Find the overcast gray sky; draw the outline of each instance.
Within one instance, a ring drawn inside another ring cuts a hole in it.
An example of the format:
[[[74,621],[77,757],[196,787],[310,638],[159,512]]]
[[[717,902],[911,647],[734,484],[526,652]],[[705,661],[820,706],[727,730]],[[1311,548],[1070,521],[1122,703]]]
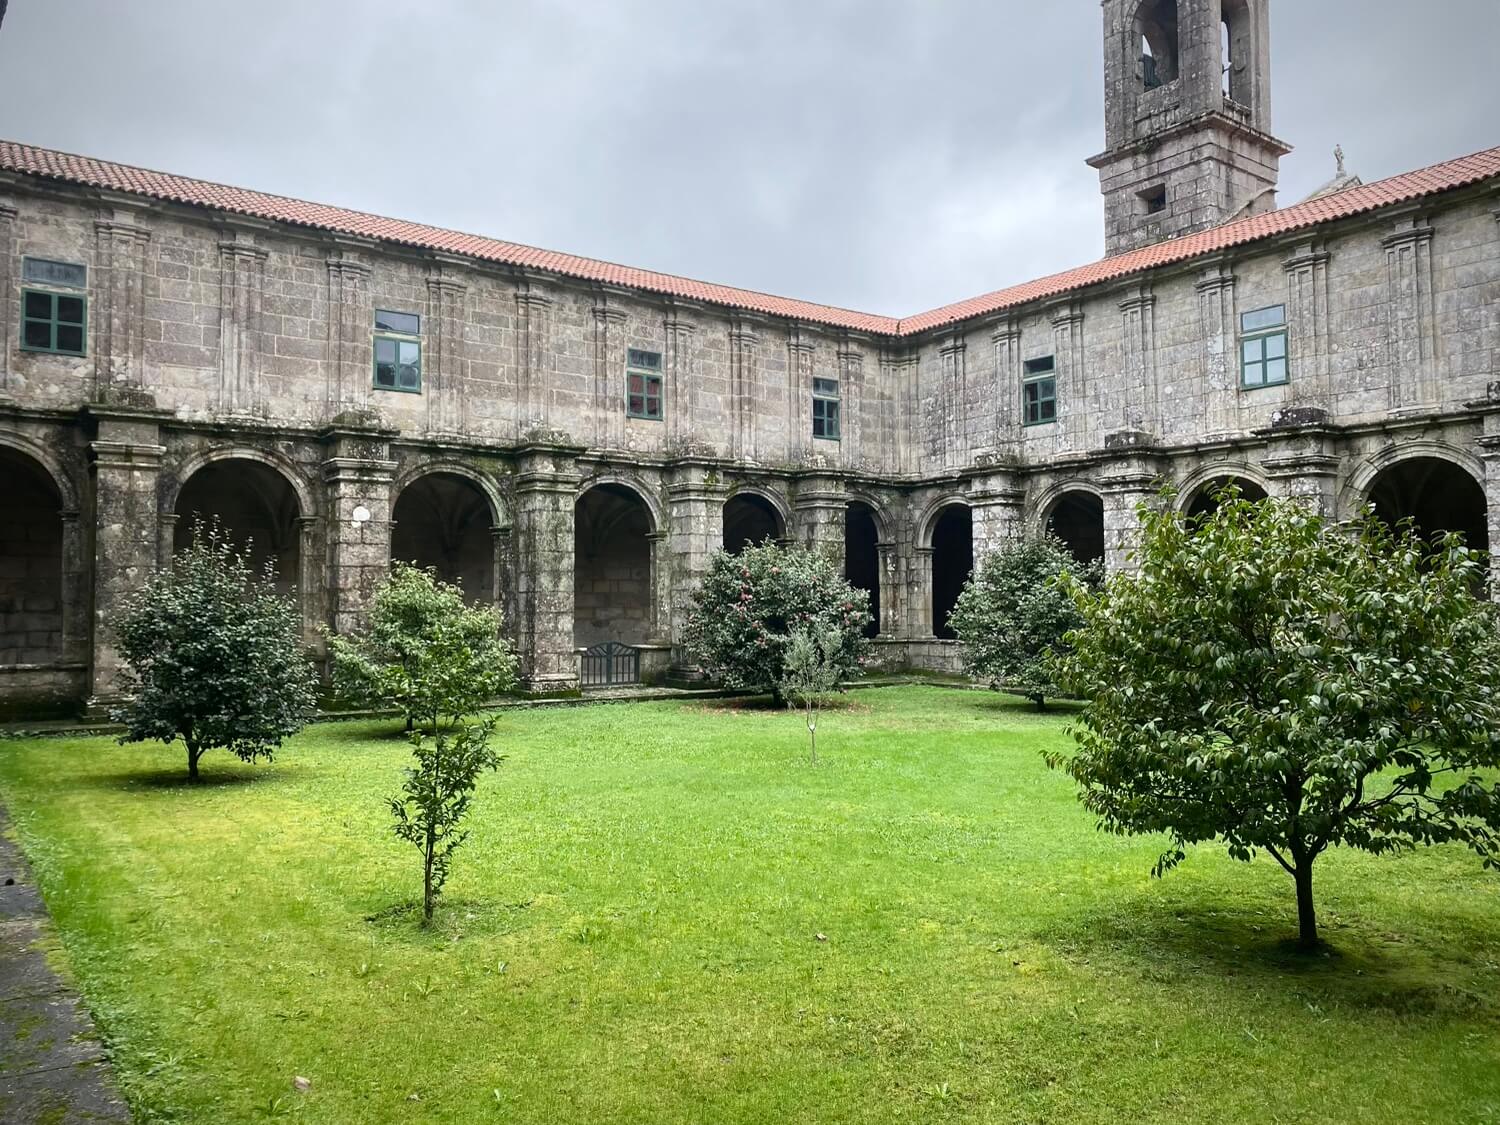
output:
[[[1103,147],[1101,11],[1095,0],[262,0],[11,0],[0,34],[0,137],[433,223],[665,271],[881,313],[904,315],[1096,259],[1104,247],[1097,175],[1082,162]],[[1500,144],[1495,76],[1500,0],[1279,0],[1272,15],[1276,132],[1298,150],[1283,163],[1281,203],[1293,202],[1331,176],[1336,141],[1366,181]]]

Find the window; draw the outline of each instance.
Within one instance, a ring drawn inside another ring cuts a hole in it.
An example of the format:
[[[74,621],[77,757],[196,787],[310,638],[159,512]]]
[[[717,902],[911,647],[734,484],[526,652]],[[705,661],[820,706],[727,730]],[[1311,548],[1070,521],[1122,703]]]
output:
[[[374,317],[374,369],[373,386],[378,389],[415,393],[421,392],[421,364],[420,317],[415,314],[376,310]]]
[[[85,354],[86,300],[85,296],[26,289],[22,294],[22,350],[80,356]]]
[[[22,281],[51,286],[81,289],[86,288],[86,266],[43,259],[26,257],[23,261]]]
[[[1026,361],[1024,365],[1023,398],[1023,417],[1025,425],[1037,425],[1056,421],[1057,396],[1056,388],[1055,357],[1048,356]]]
[[[839,385],[837,379],[813,378],[812,419],[812,432],[814,437],[832,440],[840,440],[840,410]]]
[[[1150,215],[1164,212],[1167,208],[1167,190],[1164,185],[1141,192],[1139,198],[1141,199],[1145,214]]]
[[[662,358],[660,353],[631,348],[627,353],[627,417],[659,421],[663,419],[663,378],[661,372]]]
[[[1288,381],[1287,342],[1288,338],[1284,306],[1274,306],[1245,313],[1241,316],[1242,387],[1251,388],[1283,384]]]

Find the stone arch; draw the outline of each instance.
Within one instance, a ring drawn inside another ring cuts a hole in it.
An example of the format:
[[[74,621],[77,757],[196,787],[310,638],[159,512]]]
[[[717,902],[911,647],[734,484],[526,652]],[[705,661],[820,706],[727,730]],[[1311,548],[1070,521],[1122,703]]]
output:
[[[1392,525],[1410,520],[1418,535],[1427,540],[1446,532],[1461,531],[1468,546],[1481,551],[1489,551],[1489,514],[1482,467],[1474,457],[1435,443],[1424,448],[1417,445],[1399,447],[1399,454],[1385,456],[1373,472],[1359,473],[1364,501],[1370,504],[1378,518]]]
[[[68,654],[69,579],[67,562],[71,548],[76,551],[76,509],[68,508],[70,483],[59,467],[34,454],[31,443],[0,437],[0,666],[49,665],[63,661]]]
[[[943,509],[951,505],[960,505],[964,507],[971,507],[968,496],[962,493],[947,493],[933,500],[924,507],[916,523],[916,543],[918,548],[931,548],[937,520]]]
[[[0,452],[11,449],[37,463],[49,476],[52,484],[59,494],[62,512],[75,515],[80,509],[80,491],[71,474],[47,446],[24,435],[11,433],[0,433]]]
[[[488,503],[492,525],[496,528],[507,528],[511,526],[509,508],[499,487],[492,477],[461,461],[443,458],[423,460],[410,466],[397,475],[392,486],[392,499],[397,499],[411,483],[424,476],[436,473],[441,473],[465,479],[484,495]]]
[[[432,569],[440,580],[460,585],[469,601],[493,604],[499,595],[497,549],[498,513],[497,496],[471,473],[458,473],[445,466],[424,466],[405,475],[399,489],[393,493],[390,560]]]
[[[1427,458],[1451,462],[1476,481],[1483,483],[1485,476],[1484,464],[1479,457],[1445,441],[1426,439],[1390,443],[1364,459],[1348,479],[1341,493],[1340,512],[1352,514],[1367,498],[1375,478],[1383,471],[1402,461],[1420,458]]]
[[[1061,483],[1050,490],[1038,504],[1035,528],[1036,534],[1048,533],[1061,540],[1079,562],[1088,563],[1102,560],[1105,556],[1104,508],[1103,494],[1095,485],[1075,480]]]
[[[656,534],[666,525],[666,517],[655,491],[641,478],[635,474],[613,470],[598,472],[581,482],[576,499],[581,499],[589,490],[605,485],[614,485],[631,493],[644,505],[650,520],[650,534]]]
[[[1251,500],[1262,500],[1269,496],[1268,482],[1258,470],[1243,463],[1217,463],[1204,466],[1187,476],[1180,485],[1176,501],[1178,510],[1189,516],[1201,516],[1217,508],[1212,498],[1216,489],[1231,483],[1239,487],[1244,498]]]
[[[973,512],[966,500],[952,500],[932,513],[928,530],[931,554],[931,619],[933,636],[944,639],[952,639],[957,636],[950,623],[950,616],[961,592],[972,571],[974,562],[973,537]]]
[[[1142,58],[1142,81],[1146,90],[1165,85],[1177,80],[1180,70],[1180,26],[1177,0],[1143,0],[1136,9],[1135,30]]]
[[[161,512],[170,513],[177,510],[182,489],[192,477],[208,466],[224,461],[235,460],[257,462],[279,473],[293,490],[303,517],[315,517],[320,509],[316,491],[306,479],[300,467],[292,460],[279,453],[248,446],[231,445],[200,451],[184,459],[173,474],[162,474],[163,481],[167,483],[167,489],[160,497]]]
[[[194,517],[218,518],[235,544],[243,549],[248,542],[250,565],[258,572],[269,562],[276,568],[275,588],[285,593],[302,586],[303,536],[310,498],[295,474],[287,471],[280,459],[260,452],[219,450],[191,460],[179,476],[175,496],[167,514],[173,517],[171,549],[174,553],[190,545],[195,529]]]
[[[650,500],[637,486],[614,479],[598,478],[580,493],[575,503],[574,610],[574,647],[583,648],[610,641],[636,646],[648,643],[656,632],[656,545],[659,538]]]
[[[756,486],[745,485],[735,488],[725,500],[721,516],[724,549],[732,553],[737,553],[748,545],[760,543],[768,536],[774,540],[787,539],[791,511],[783,499],[771,490]]]

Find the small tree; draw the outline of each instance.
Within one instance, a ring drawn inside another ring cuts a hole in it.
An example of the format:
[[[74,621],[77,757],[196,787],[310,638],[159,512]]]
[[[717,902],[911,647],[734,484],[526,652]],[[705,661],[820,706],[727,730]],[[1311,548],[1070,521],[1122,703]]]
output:
[[[516,660],[501,632],[502,623],[498,608],[467,605],[460,587],[437,580],[432,571],[398,563],[373,598],[366,632],[355,638],[333,636],[329,640],[335,687],[343,698],[355,703],[382,704],[399,710],[411,725],[420,721],[435,730],[439,723],[473,713],[515,685]]]
[[[819,630],[800,628],[792,632],[786,649],[781,687],[789,707],[795,702],[803,707],[810,738],[812,764],[817,766],[816,737],[817,725],[822,704],[838,689],[841,680],[838,654],[843,644],[842,631],[832,627],[825,627]]]
[[[423,856],[423,918],[429,924],[454,855],[469,833],[462,827],[481,773],[498,768],[502,758],[489,746],[497,717],[471,722],[469,717],[514,684],[516,661],[501,633],[502,620],[497,608],[468,606],[459,587],[439,581],[431,571],[398,564],[373,600],[368,634],[357,639],[331,638],[336,682],[349,698],[385,701],[408,717],[415,764],[406,770],[402,793],[388,799],[395,836],[417,847]]]
[[[784,548],[768,541],[734,555],[721,551],[714,556],[700,588],[693,594],[693,604],[686,630],[686,643],[709,673],[730,688],[769,692],[781,703],[785,658],[793,630],[802,628],[821,636],[836,630],[840,642],[828,657],[842,679],[859,671],[869,646],[864,631],[870,620],[868,593],[849,584],[826,554],[797,548]]]
[[[987,556],[962,590],[949,620],[962,646],[965,668],[971,675],[1020,694],[1044,711],[1048,696],[1057,696],[1053,658],[1066,648],[1065,636],[1084,622],[1069,590],[1057,580],[1068,572],[1091,586],[1098,584],[1102,573],[1098,564],[1079,564],[1063,543],[1050,535],[1020,542]]]
[[[1048,757],[1080,782],[1083,803],[1117,833],[1170,833],[1173,845],[1156,864],[1157,876],[1183,860],[1188,844],[1222,838],[1233,858],[1249,861],[1259,849],[1268,852],[1295,880],[1302,948],[1318,945],[1313,889],[1313,864],[1328,848],[1343,845],[1378,854],[1446,841],[1462,841],[1492,867],[1500,867],[1500,789],[1490,772],[1500,766],[1500,636],[1495,605],[1475,598],[1484,573],[1482,558],[1452,535],[1433,546],[1392,531],[1367,512],[1349,527],[1336,527],[1292,502],[1250,502],[1226,495],[1217,511],[1192,527],[1174,512],[1141,509],[1144,531],[1138,576],[1116,576],[1097,596],[1075,581],[1071,586],[1085,621],[1064,661],[1064,684],[1091,699],[1076,728],[1077,753]]]
[[[170,567],[151,576],[140,590],[125,598],[111,623],[125,661],[128,702],[111,710],[111,718],[127,727],[121,742],[184,740],[189,779],[198,780],[200,757],[209,750],[220,746],[246,762],[268,759],[286,738],[300,730],[315,706],[317,678],[303,647],[300,616],[294,599],[277,593],[271,564],[258,578],[247,563],[248,551],[237,551],[217,520],[205,528],[195,527],[191,544],[175,556]]]

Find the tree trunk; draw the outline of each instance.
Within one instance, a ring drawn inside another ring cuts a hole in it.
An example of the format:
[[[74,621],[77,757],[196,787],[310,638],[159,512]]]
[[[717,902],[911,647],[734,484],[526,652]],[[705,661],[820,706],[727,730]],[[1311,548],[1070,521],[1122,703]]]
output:
[[[433,916],[434,905],[433,880],[434,834],[429,827],[424,858],[424,900],[423,904],[424,924],[430,923]]]
[[[202,751],[189,742],[187,746],[188,775],[191,782],[199,780],[199,761]]]
[[[1036,695],[1032,697],[1038,713],[1046,713],[1046,701],[1044,695]]]
[[[1306,858],[1299,861],[1294,872],[1296,888],[1299,919],[1299,934],[1298,949],[1304,952],[1314,952],[1320,947],[1313,894],[1312,859]]]

